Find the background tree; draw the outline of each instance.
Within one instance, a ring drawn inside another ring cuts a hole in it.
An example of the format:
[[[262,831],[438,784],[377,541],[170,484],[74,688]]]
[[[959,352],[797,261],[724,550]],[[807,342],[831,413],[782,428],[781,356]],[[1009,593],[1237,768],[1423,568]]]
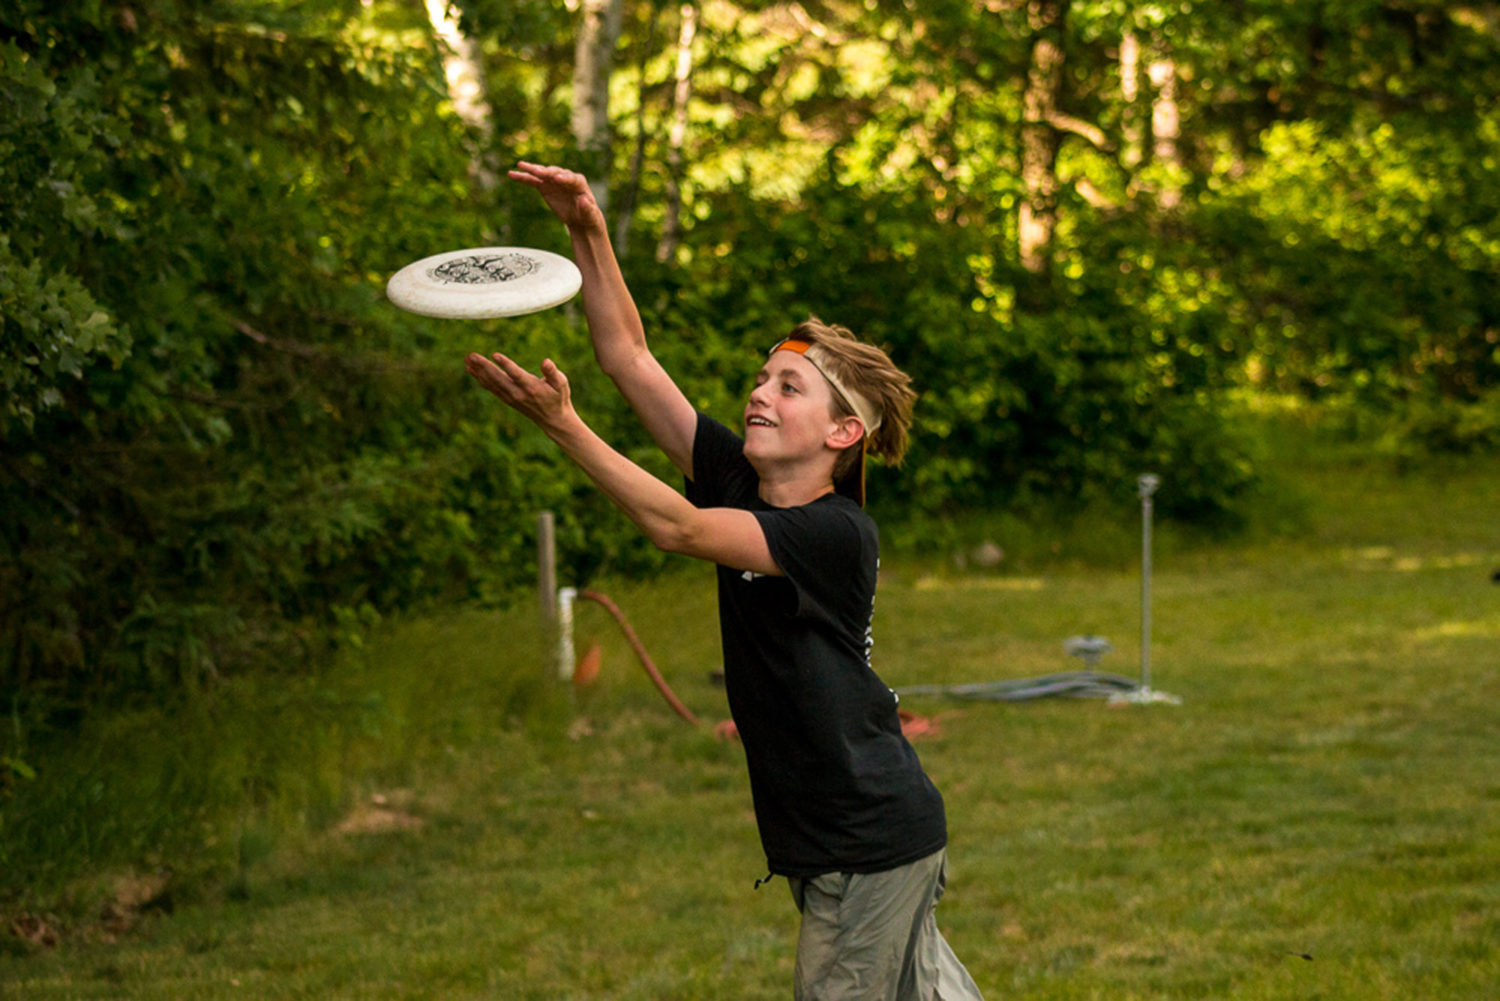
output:
[[[573,97],[572,130],[579,151],[581,172],[588,177],[596,201],[607,216],[609,207],[609,176],[612,163],[612,136],[610,118],[610,86],[615,48],[620,34],[623,0],[582,0],[573,72]]]
[[[458,15],[449,0],[424,0],[429,21],[443,49],[442,59],[449,97],[458,116],[471,129],[477,140],[478,148],[471,159],[471,173],[483,191],[491,191],[499,185],[500,177],[493,151],[493,116],[489,106],[488,89],[479,43],[463,31]]]
[[[602,156],[589,177],[606,186],[614,165],[600,140],[630,141],[631,159],[613,211],[618,241],[664,250],[624,258],[656,348],[698,407],[732,415],[765,345],[809,312],[848,324],[887,346],[923,389],[911,463],[871,472],[892,537],[939,545],[957,513],[1000,506],[1066,511],[1121,492],[1147,466],[1169,474],[1163,513],[1224,526],[1243,511],[1256,477],[1253,443],[1228,401],[1249,392],[1291,395],[1396,448],[1480,449],[1500,445],[1500,191],[1491,181],[1500,148],[1500,15],[1495,4],[1400,0],[1234,5],[1076,0],[662,4],[601,0],[575,12],[551,0],[467,0],[431,7],[392,0],[144,0],[112,7],[16,0],[0,16],[0,249],[0,505],[0,685],[50,705],[204,682],[225,671],[302,664],[329,642],[352,642],[375,617],[442,602],[504,602],[528,586],[535,509],[556,509],[570,579],[664,565],[542,441],[469,393],[459,359],[499,337],[520,357],[557,356],[599,430],[666,475],[629,413],[593,369],[575,310],[463,328],[400,314],[382,300],[384,277],[416,257],[495,238],[565,251],[567,239],[538,200],[474,179],[508,162]],[[460,100],[448,70],[483,79],[483,93]]]
[[[682,180],[692,87],[693,48],[697,30],[698,10],[694,4],[683,4],[680,8],[680,26],[676,52],[671,122],[666,160],[664,220],[656,254],[658,262],[665,262],[671,259],[681,238]]]

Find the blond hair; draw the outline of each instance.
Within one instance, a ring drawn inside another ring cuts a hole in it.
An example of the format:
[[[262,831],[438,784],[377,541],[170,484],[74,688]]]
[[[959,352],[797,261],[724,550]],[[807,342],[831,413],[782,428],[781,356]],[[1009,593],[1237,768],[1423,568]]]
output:
[[[842,326],[826,324],[816,317],[810,317],[789,333],[788,338],[817,346],[820,366],[830,369],[833,417],[858,416],[854,406],[832,385],[835,381],[854,391],[877,411],[877,420],[873,428],[866,427],[864,450],[893,465],[903,462],[909,443],[909,431],[916,394],[910,387],[911,378],[895,366],[886,353],[878,347],[861,341],[848,329]],[[835,465],[835,481],[847,474],[860,455],[860,448],[852,447],[844,450]]]

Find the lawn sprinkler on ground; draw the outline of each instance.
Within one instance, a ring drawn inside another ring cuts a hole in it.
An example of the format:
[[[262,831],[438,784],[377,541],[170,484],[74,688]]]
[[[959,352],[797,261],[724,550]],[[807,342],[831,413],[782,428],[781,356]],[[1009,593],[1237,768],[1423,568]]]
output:
[[[924,685],[904,687],[897,690],[897,695],[938,695],[970,701],[1025,701],[1048,697],[1107,698],[1111,705],[1159,703],[1179,705],[1181,698],[1151,689],[1149,651],[1151,620],[1150,602],[1152,497],[1161,482],[1154,474],[1142,474],[1138,480],[1138,494],[1142,503],[1142,631],[1141,676],[1139,681],[1096,670],[1099,660],[1114,649],[1107,638],[1091,635],[1072,636],[1063,642],[1066,654],[1084,661],[1084,670],[1058,673],[1033,678],[951,685]]]
[[[1032,678],[965,684],[912,686],[899,689],[897,695],[941,695],[961,700],[1018,702],[1053,697],[1113,699],[1117,696],[1135,691],[1137,684],[1130,678],[1098,671],[1096,667],[1100,657],[1113,649],[1111,642],[1102,637],[1087,635],[1071,637],[1064,641],[1065,652],[1084,661],[1084,670],[1060,672]]]
[[[1064,649],[1067,655],[1076,657],[1084,661],[1086,671],[1095,671],[1100,658],[1106,653],[1112,652],[1113,648],[1109,640],[1103,637],[1088,635],[1070,637],[1064,641]]]

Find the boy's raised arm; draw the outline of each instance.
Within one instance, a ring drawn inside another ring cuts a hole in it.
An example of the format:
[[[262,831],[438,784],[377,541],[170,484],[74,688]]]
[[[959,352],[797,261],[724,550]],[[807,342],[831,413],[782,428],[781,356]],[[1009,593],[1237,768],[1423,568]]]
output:
[[[644,533],[660,549],[766,575],[781,575],[757,518],[749,511],[724,508],[698,508],[671,487],[627,459],[602,440],[579,417],[573,407],[567,378],[550,359],[543,362],[540,376],[529,373],[501,353],[488,358],[476,353],[468,356],[465,367],[482,386],[538,425]]]
[[[657,444],[680,471],[690,477],[693,440],[698,417],[690,402],[649,350],[641,318],[625,282],[609,239],[606,222],[583,176],[567,169],[522,162],[508,174],[512,179],[537,189],[554,213],[568,228],[576,263],[583,277],[583,302],[597,362],[622,393]]]

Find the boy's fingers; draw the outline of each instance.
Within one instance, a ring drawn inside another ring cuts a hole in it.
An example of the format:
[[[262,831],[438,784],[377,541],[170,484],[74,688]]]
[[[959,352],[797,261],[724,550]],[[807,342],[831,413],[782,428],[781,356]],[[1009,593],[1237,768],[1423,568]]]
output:
[[[522,368],[512,360],[498,353],[494,356],[500,364],[501,369],[521,394],[532,396],[540,395],[543,385],[560,393],[566,385],[566,380],[549,359],[542,366],[543,377],[539,378]]]
[[[518,381],[533,378],[528,372],[512,360],[497,351],[493,357],[498,368],[512,379]]]
[[[540,165],[523,162],[519,164],[532,176],[543,182],[549,182],[569,187],[587,187],[587,182],[583,175],[572,170],[561,166]]]
[[[518,163],[517,168],[508,170],[507,174],[511,179],[542,190],[550,183],[554,183],[560,180],[559,173],[567,173],[559,168],[549,167],[523,162]]]
[[[471,354],[467,361],[467,367],[473,375],[491,378],[505,378],[505,372],[493,362],[477,354]]]
[[[514,405],[521,397],[520,392],[513,382],[502,373],[495,369],[491,368],[486,370],[479,370],[471,369],[471,373],[484,389],[508,403]]]
[[[567,378],[551,359],[547,359],[543,362],[542,369],[543,376],[549,385],[560,392],[567,388]]]
[[[491,381],[500,374],[494,365],[487,359],[480,355],[471,353],[466,359],[466,368],[470,374],[482,381]]]
[[[561,395],[566,395],[568,383],[566,377],[551,359],[546,359],[541,366],[541,378],[537,377],[503,354],[496,351],[489,359],[477,354],[470,354],[466,360],[466,368],[487,388],[518,407],[529,399],[534,400],[546,396],[548,390]]]
[[[525,161],[519,161],[517,165],[520,171],[538,179],[549,180],[557,180],[565,178],[571,172],[564,168],[555,166],[536,164]]]

